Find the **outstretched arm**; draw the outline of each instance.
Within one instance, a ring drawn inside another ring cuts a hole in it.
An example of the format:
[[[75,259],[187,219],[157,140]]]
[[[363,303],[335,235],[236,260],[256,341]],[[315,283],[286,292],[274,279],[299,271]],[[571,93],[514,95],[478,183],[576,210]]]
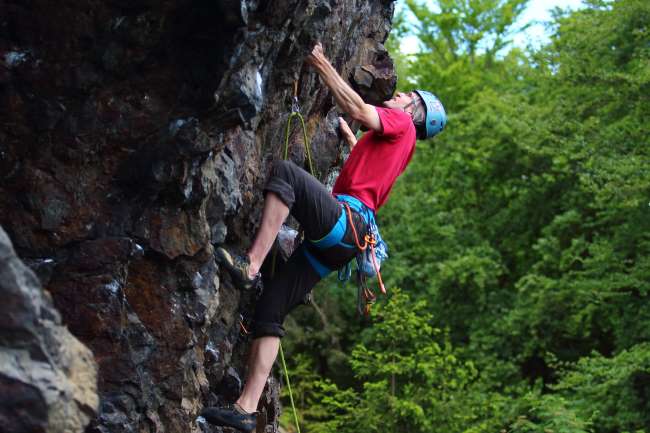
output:
[[[341,117],[339,117],[339,125],[341,133],[343,137],[349,145],[350,150],[352,150],[356,144],[357,140],[355,135],[350,128],[347,122]]]
[[[311,53],[307,58],[307,62],[313,66],[330,90],[340,108],[347,113],[355,120],[359,122],[368,128],[382,133],[382,125],[378,114],[374,106],[365,103],[362,99],[343,79],[334,68],[324,54],[321,43],[317,43],[314,47]]]

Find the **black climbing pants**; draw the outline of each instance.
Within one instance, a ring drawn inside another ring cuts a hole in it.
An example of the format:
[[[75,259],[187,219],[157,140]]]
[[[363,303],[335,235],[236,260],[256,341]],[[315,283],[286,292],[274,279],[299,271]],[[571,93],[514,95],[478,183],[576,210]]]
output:
[[[304,249],[329,269],[338,269],[348,263],[357,254],[357,249],[343,246],[338,244],[326,249],[319,249],[310,242],[321,239],[329,233],[345,211],[343,207],[317,179],[290,161],[276,161],[272,168],[271,174],[264,189],[265,193],[273,192],[285,203],[304,231],[306,240],[302,243],[285,263],[278,264],[272,278],[264,284],[264,290],[257,303],[254,317],[253,330],[255,337],[268,336],[283,337],[285,332],[282,325],[287,314],[297,306],[303,303],[305,297],[321,278],[306,256]],[[366,224],[362,216],[352,211],[353,220],[357,233],[362,234],[366,232]],[[343,240],[348,245],[355,245],[354,235],[348,222]]]

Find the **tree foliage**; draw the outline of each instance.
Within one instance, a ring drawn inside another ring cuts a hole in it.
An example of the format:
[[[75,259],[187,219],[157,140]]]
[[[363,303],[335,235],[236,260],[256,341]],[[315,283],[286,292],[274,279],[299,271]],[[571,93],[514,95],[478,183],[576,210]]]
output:
[[[390,244],[390,258],[382,270],[393,299],[378,310],[369,328],[352,317],[353,295],[329,282],[318,289],[324,314],[332,318],[332,326],[322,329],[327,338],[303,335],[299,330],[307,319],[299,318],[292,332],[309,355],[301,361],[325,377],[310,386],[303,431],[516,432],[650,432],[650,20],[650,3],[644,0],[588,1],[579,11],[555,13],[550,44],[527,53],[506,44],[526,1],[486,0],[440,0],[435,10],[413,0],[405,3],[418,19],[416,30],[423,50],[413,58],[403,58],[404,89],[416,86],[434,90],[449,111],[447,130],[433,140],[419,142],[414,160],[395,187],[388,205],[378,214],[383,236]],[[312,352],[306,342],[336,340],[336,373],[327,370],[326,344]]]

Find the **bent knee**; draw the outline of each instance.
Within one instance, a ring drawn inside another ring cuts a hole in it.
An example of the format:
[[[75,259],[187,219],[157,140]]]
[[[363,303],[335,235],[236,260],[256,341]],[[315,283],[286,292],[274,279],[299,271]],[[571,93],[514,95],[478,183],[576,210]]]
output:
[[[291,173],[295,170],[296,166],[294,163],[288,160],[277,160],[273,162],[271,172],[271,176],[275,176],[280,177],[284,179],[287,179],[290,173]]]

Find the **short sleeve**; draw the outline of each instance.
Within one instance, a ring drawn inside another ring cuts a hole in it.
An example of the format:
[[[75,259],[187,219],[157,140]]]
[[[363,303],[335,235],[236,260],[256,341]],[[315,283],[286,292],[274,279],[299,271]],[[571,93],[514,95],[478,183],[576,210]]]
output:
[[[383,131],[381,135],[388,137],[395,138],[404,134],[409,128],[412,123],[411,117],[406,113],[400,110],[381,107],[375,107],[379,116],[382,125]]]

